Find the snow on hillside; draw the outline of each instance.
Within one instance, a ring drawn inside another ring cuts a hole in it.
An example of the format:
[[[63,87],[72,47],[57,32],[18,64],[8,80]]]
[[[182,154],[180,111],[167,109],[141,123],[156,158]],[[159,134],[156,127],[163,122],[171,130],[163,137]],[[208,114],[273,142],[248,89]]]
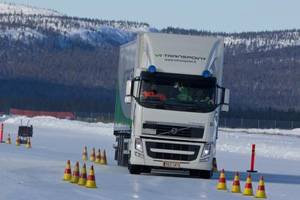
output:
[[[104,36],[115,41],[122,43],[133,40],[132,35],[139,31],[146,32],[157,32],[157,28],[151,27],[147,23],[142,23],[119,21],[110,21],[68,17],[52,10],[43,9],[17,4],[0,2],[0,14],[2,14],[0,21],[1,22],[8,25],[17,22],[18,26],[11,26],[9,30],[1,29],[0,32],[0,37],[8,36],[13,39],[18,40],[23,40],[32,37],[38,39],[42,39],[44,34],[40,30],[50,30],[72,38],[79,38],[95,45],[102,43]],[[291,46],[300,46],[300,30],[291,30],[289,31],[279,31],[271,32],[272,36],[270,39],[270,32],[249,33],[252,35],[251,36],[243,34],[227,34],[223,37],[227,48],[236,48],[244,45],[247,52],[248,51],[253,51],[259,48],[266,50],[276,49]],[[8,12],[12,15],[7,15]],[[39,15],[38,17],[34,15]]]
[[[42,39],[47,36],[47,33],[55,32],[61,35],[86,41],[93,45],[103,44],[105,40],[114,41],[122,44],[132,40],[135,33],[139,31],[145,32],[154,31],[158,31],[154,28],[148,26],[148,24],[142,23],[119,21],[105,21],[92,19],[69,17],[50,10],[34,8],[32,7],[16,4],[0,3],[0,12],[1,16],[0,21],[4,26],[0,29],[0,37],[7,37],[11,39],[27,41],[31,39]]]
[[[278,49],[280,48],[292,46],[299,46],[300,44],[300,31],[298,30],[292,30],[285,33],[274,33],[274,37],[272,38],[268,38],[268,34],[262,33],[258,36],[257,35],[250,38],[245,38],[238,36],[225,36],[224,38],[224,42],[228,47],[232,47],[241,45],[245,45],[245,47],[248,51],[252,51],[258,48],[263,47],[264,50]]]
[[[246,197],[241,194],[231,194],[227,191],[220,191],[216,189],[220,173],[215,173],[211,180],[206,180],[188,176],[187,172],[172,172],[157,170],[153,170],[151,174],[129,175],[127,168],[118,166],[114,160],[114,151],[111,145],[115,143],[111,124],[82,122],[56,119],[51,117],[36,117],[32,118],[12,116],[0,117],[0,123],[4,123],[4,130],[5,138],[10,132],[13,145],[0,143],[0,199],[7,200],[41,200],[93,199],[97,200],[110,199],[138,199],[142,200],[163,199],[177,200],[212,199],[237,200],[244,199],[255,199],[251,197]],[[299,195],[300,177],[299,167],[300,163],[299,148],[300,138],[292,136],[284,136],[261,134],[248,134],[235,130],[219,131],[217,155],[217,162],[219,170],[225,168],[228,191],[232,185],[235,171],[239,171],[241,187],[242,191],[246,182],[247,171],[250,167],[251,144],[256,142],[256,159],[255,168],[259,172],[252,174],[253,193],[256,193],[260,176],[264,175],[265,185],[267,198],[271,200],[297,200]],[[88,172],[91,165],[94,165],[97,189],[89,189],[62,181],[67,159],[71,159],[71,166],[72,170],[77,160],[80,164],[80,171],[84,161],[80,159],[85,145],[87,146],[89,156],[92,147],[106,149],[108,166],[99,165],[86,161]],[[34,134],[32,140],[32,149],[26,149],[23,145],[17,148],[14,143],[21,120],[23,125],[28,123],[33,125]],[[299,130],[294,130],[292,134],[299,134]]]
[[[56,16],[62,16],[64,15],[57,12],[57,11],[46,9],[37,8],[20,4],[19,4],[0,2],[0,14],[18,14],[33,15],[37,15]]]

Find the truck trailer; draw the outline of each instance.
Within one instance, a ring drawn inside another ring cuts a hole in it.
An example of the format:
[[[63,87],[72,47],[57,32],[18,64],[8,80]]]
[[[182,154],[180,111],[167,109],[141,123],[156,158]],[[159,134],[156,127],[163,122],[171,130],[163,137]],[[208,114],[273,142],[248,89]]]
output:
[[[189,171],[191,176],[198,176],[202,178],[211,178],[213,168],[213,159],[216,154],[216,141],[218,137],[218,127],[220,111],[229,111],[229,98],[230,90],[222,87],[224,39],[217,37],[210,37],[143,32],[137,34],[137,39],[120,47],[118,75],[116,94],[114,129],[114,135],[116,136],[115,155],[118,165],[127,166],[131,174],[149,173],[153,169],[183,170]]]

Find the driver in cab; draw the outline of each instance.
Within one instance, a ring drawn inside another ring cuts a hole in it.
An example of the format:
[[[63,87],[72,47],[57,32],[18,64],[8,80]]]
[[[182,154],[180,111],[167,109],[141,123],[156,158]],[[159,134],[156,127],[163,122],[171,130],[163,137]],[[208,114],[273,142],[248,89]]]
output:
[[[162,101],[166,101],[167,99],[165,95],[160,93],[158,93],[157,88],[155,84],[152,84],[151,86],[151,90],[149,91],[144,91],[140,94],[143,96],[140,96],[144,99],[150,99],[148,100],[156,98]]]

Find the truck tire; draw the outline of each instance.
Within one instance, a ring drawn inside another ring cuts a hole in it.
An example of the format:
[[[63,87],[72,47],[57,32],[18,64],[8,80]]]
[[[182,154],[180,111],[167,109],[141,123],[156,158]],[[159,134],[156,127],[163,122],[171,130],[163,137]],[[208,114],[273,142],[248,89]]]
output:
[[[131,175],[132,174],[140,174],[141,172],[141,166],[137,165],[131,165],[129,162],[128,164],[128,169]]]
[[[149,167],[144,166],[143,165],[142,170],[141,172],[146,173],[151,173],[151,168]]]
[[[190,176],[195,177],[200,177],[200,171],[198,170],[190,170]]]
[[[212,177],[213,173],[212,171],[206,170],[191,170],[190,172],[190,176],[195,177],[199,177],[205,179],[210,179]]]
[[[206,179],[210,179],[212,177],[213,173],[213,171],[212,170],[208,171],[210,170],[201,170],[200,173],[200,178]]]

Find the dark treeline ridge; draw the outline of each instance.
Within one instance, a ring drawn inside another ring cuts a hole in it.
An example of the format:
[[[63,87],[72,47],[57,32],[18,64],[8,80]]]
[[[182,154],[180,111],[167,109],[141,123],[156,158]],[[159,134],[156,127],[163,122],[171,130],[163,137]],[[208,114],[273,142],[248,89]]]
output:
[[[59,83],[63,85],[73,85],[85,87],[98,87],[113,88],[115,87],[118,56],[119,48],[113,45],[104,45],[100,47],[96,47],[81,40],[73,39],[74,40],[55,34],[50,34],[45,40],[33,40],[27,43],[17,40],[9,40],[6,38],[0,38],[0,79],[11,79],[16,80],[20,79],[45,81],[52,83]]]
[[[95,88],[89,88],[78,86],[69,86],[41,81],[25,80],[0,80],[0,108],[5,113],[9,113],[9,109],[11,108],[40,111],[66,111],[77,112],[100,113],[110,113],[113,111],[114,107],[115,90],[97,87]]]

